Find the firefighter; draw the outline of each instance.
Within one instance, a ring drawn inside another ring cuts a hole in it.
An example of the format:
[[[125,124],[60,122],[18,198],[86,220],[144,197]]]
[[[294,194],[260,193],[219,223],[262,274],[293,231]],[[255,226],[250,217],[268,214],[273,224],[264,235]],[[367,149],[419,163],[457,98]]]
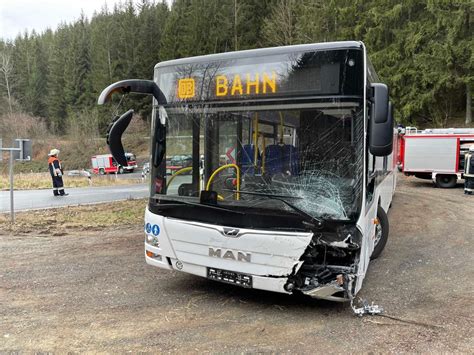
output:
[[[57,149],[52,149],[48,155],[49,156],[48,161],[48,165],[50,173],[52,178],[53,188],[53,192],[54,196],[66,196],[69,194],[64,191],[62,175],[63,173],[62,167],[58,157],[60,151]]]
[[[464,189],[464,193],[467,194],[473,194],[474,192],[474,145],[472,145],[469,149],[469,150],[465,155],[465,161],[464,165],[465,169],[464,176],[465,182]]]

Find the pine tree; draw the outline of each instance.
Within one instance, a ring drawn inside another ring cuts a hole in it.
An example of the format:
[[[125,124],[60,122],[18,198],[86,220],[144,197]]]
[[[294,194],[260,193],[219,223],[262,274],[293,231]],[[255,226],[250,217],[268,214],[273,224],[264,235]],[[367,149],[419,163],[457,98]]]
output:
[[[71,37],[71,29],[66,25],[60,25],[54,36],[52,45],[51,54],[49,62],[49,71],[48,92],[47,103],[50,126],[51,130],[55,133],[65,133],[67,112],[67,98],[65,94],[66,80],[68,76],[66,70],[68,45]]]

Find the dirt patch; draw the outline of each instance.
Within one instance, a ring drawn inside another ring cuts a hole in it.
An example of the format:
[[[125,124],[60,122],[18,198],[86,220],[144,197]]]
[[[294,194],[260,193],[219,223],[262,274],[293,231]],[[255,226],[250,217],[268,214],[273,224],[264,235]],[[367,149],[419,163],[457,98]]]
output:
[[[380,258],[372,262],[360,296],[384,306],[389,317],[355,317],[347,305],[239,288],[176,272],[168,272],[145,265],[143,254],[143,238],[141,220],[132,225],[116,221],[97,231],[67,228],[67,235],[57,236],[32,230],[20,235],[19,230],[0,237],[0,351],[81,351],[104,352],[144,351],[157,352],[332,352],[473,352],[474,285],[470,277],[473,266],[472,227],[474,223],[474,197],[463,195],[462,188],[444,190],[433,188],[431,183],[401,177],[389,216],[391,231],[387,246]],[[91,218],[99,209],[92,210],[78,218]],[[142,219],[144,203],[142,203],[137,214]]]

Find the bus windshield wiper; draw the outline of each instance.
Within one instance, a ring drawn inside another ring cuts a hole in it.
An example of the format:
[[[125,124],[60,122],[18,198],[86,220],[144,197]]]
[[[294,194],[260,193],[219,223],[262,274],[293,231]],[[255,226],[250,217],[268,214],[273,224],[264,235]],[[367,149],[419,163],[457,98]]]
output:
[[[239,191],[238,194],[244,194],[258,196],[266,197],[272,199],[279,200],[292,209],[307,220],[311,221],[312,227],[320,227],[323,225],[323,221],[313,216],[296,206],[292,203],[289,202],[285,199],[303,199],[302,197],[296,196],[284,195],[265,193],[261,192]],[[225,190],[235,192],[235,190],[227,189]],[[307,223],[309,222],[305,221]]]
[[[214,205],[198,203],[194,202],[186,201],[177,201],[175,200],[170,203],[159,203],[158,206],[160,208],[165,208],[163,209],[169,208],[187,206],[201,207],[218,210],[227,212],[231,212],[237,214],[243,215],[246,213]],[[157,198],[157,201],[167,201],[165,200],[158,200]]]

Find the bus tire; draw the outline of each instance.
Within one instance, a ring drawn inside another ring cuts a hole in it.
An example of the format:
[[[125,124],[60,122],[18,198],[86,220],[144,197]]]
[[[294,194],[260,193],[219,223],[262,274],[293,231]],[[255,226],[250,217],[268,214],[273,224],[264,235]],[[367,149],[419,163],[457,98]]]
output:
[[[374,249],[371,256],[371,260],[378,258],[384,249],[388,239],[389,231],[389,223],[387,215],[383,208],[379,205],[377,211],[377,216],[379,223],[376,227],[376,238],[375,242]]]
[[[105,175],[105,170],[102,168],[99,169],[99,174],[101,175]]]
[[[438,174],[436,176],[436,185],[441,188],[452,188],[456,186],[457,181],[457,177],[456,175]]]
[[[121,165],[118,169],[118,174],[123,174],[124,172],[124,170],[122,166]]]

